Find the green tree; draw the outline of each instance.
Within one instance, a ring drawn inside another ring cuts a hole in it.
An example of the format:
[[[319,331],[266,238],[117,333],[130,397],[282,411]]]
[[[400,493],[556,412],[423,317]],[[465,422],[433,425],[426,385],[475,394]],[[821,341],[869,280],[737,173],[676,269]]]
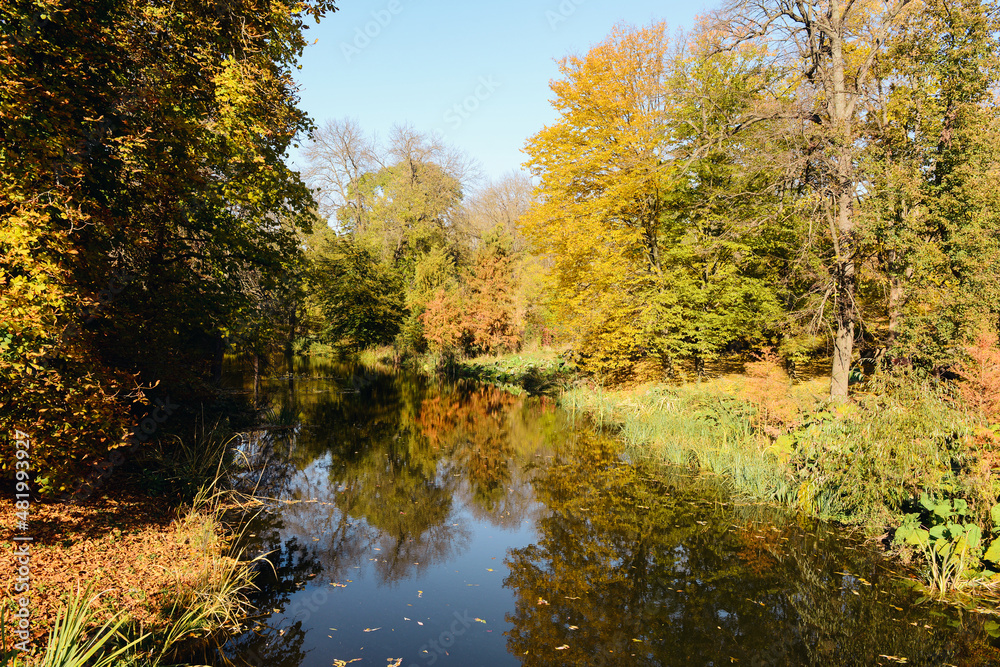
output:
[[[862,127],[867,114],[874,110],[868,103],[873,82],[873,68],[891,32],[910,0],[855,2],[848,0],[806,0],[802,2],[735,0],[726,5],[713,29],[720,41],[717,52],[726,52],[744,43],[770,49],[772,65],[782,71],[778,79],[786,82],[781,95],[766,97],[733,120],[737,130],[759,127],[762,123],[799,141],[798,149],[768,155],[776,167],[789,173],[789,183],[799,188],[803,203],[811,206],[816,231],[825,231],[824,247],[817,249],[826,273],[821,290],[832,302],[834,350],[830,395],[833,400],[846,400],[856,338],[861,317],[858,301],[859,268],[864,258],[860,242],[863,232],[856,207],[867,175],[859,169],[859,158],[864,146]]]
[[[390,343],[399,331],[406,313],[403,301],[402,286],[397,276],[383,265],[372,252],[360,246],[348,235],[327,242],[322,254],[315,263],[311,282],[325,316],[324,338],[330,343],[358,350],[372,346]]]
[[[892,36],[887,53],[877,63],[879,112],[869,115],[866,165],[872,175],[862,209],[881,288],[886,296],[872,303],[871,312],[888,324],[874,335],[894,359],[905,359],[926,371],[939,371],[960,359],[962,345],[975,339],[979,326],[997,323],[998,302],[1000,199],[991,177],[1000,161],[997,149],[1000,124],[994,93],[1000,69],[996,3],[971,0],[956,3],[926,2],[920,12],[907,15]]]

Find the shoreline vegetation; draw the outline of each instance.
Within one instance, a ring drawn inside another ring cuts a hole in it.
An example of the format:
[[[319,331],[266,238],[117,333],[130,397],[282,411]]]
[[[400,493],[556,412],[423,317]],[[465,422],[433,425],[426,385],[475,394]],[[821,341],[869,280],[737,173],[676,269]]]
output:
[[[375,130],[346,117],[315,126],[290,85],[307,43],[305,27],[338,11],[335,0],[226,4],[227,21],[208,2],[170,13],[157,3],[11,2],[2,11],[0,119],[14,150],[0,150],[0,472],[8,487],[0,515],[33,535],[31,599],[41,605],[34,628],[50,625],[60,604],[70,611],[50,653],[35,645],[34,664],[67,666],[96,647],[82,634],[102,626],[138,665],[177,660],[196,637],[235,623],[249,568],[231,553],[211,482],[230,461],[232,433],[249,430],[267,407],[257,391],[272,359],[339,349],[372,363],[488,382],[512,391],[547,392],[620,434],[633,452],[723,475],[737,493],[862,527],[903,558],[920,561],[933,596],[991,595],[1000,582],[1000,367],[1000,188],[1000,0],[851,3],[728,2],[679,34],[662,22],[617,26],[584,54],[563,58],[550,87],[555,120],[525,140],[526,169],[486,181],[474,158],[409,124]],[[227,353],[253,369],[252,399],[222,388]],[[53,504],[113,474],[114,483],[70,508]],[[6,612],[21,612],[28,600],[9,578]],[[713,369],[712,360],[745,354],[739,372]],[[826,381],[808,380],[807,363],[828,358]],[[296,170],[284,158],[301,141],[305,168]],[[272,426],[286,426],[296,415],[279,410]],[[139,550],[151,562],[121,560]],[[93,589],[76,582],[97,573]]]
[[[24,640],[10,635],[9,610],[5,609],[5,635],[0,646],[0,658],[10,667],[138,666],[177,665],[211,645],[212,639],[238,628],[247,609],[244,591],[253,585],[254,561],[247,561],[231,547],[237,536],[224,515],[235,507],[227,493],[205,488],[190,502],[178,508],[152,496],[133,491],[114,492],[77,504],[39,503],[34,506],[32,525],[36,538],[32,572],[32,635],[22,651],[16,645]],[[13,523],[14,507],[5,503],[0,509],[5,525]]]
[[[219,423],[210,429],[198,424],[188,441],[176,436],[158,439],[136,459],[124,461],[113,483],[73,502],[39,498],[30,506],[30,600],[29,637],[13,635],[12,608],[5,604],[0,651],[0,664],[11,667],[181,666],[200,659],[239,629],[250,608],[246,594],[253,586],[258,558],[248,560],[238,545],[255,503],[229,483],[240,472],[231,431]],[[14,503],[0,503],[0,516],[4,525],[15,526],[18,511]],[[14,572],[10,570],[8,580],[13,587]]]

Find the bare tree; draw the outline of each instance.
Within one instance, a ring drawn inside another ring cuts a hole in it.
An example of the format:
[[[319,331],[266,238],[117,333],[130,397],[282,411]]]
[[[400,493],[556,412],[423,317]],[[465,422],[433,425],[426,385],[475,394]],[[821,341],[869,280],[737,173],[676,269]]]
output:
[[[856,299],[859,230],[854,208],[865,179],[858,167],[865,108],[873,65],[896,19],[911,0],[734,0],[717,15],[721,49],[730,49],[751,41],[767,46],[786,71],[789,89],[797,91],[792,102],[776,102],[750,112],[737,127],[744,128],[763,120],[797,120],[810,152],[808,184],[818,196],[817,212],[830,235],[833,252],[827,264],[831,280],[830,290],[834,311],[835,333],[830,395],[833,400],[847,399],[848,381],[859,315]]]
[[[387,153],[397,162],[407,161],[415,172],[418,164],[434,163],[440,166],[444,172],[462,184],[464,188],[475,187],[480,181],[482,176],[480,167],[476,161],[465,153],[441,141],[439,137],[422,133],[416,130],[409,124],[397,124],[390,129]]]
[[[533,183],[526,174],[519,172],[510,172],[480,189],[470,196],[463,205],[459,218],[458,231],[463,238],[463,242],[472,248],[476,248],[485,234],[499,227],[505,231],[514,242],[515,251],[523,251],[525,243],[518,230],[519,221],[529,208],[533,200]]]
[[[354,230],[363,230],[365,225],[364,214],[366,208],[360,183],[365,175],[376,171],[383,166],[374,138],[366,136],[356,120],[347,118],[330,121],[313,133],[312,140],[304,148],[307,166],[303,173],[306,181],[314,190],[323,215],[337,219],[342,225]]]

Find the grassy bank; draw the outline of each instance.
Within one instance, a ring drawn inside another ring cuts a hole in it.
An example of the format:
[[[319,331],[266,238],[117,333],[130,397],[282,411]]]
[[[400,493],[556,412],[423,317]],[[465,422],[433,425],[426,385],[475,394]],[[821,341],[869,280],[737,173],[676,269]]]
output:
[[[353,357],[364,366],[379,369],[404,368],[427,375],[440,375],[452,378],[465,378],[496,386],[514,394],[556,394],[572,385],[578,377],[576,365],[567,359],[564,351],[550,348],[537,348],[504,355],[486,355],[468,358],[430,353],[406,356],[390,345],[362,350]]]
[[[452,362],[450,371],[456,376],[467,378],[494,385],[514,393],[545,394],[556,393],[568,387],[577,376],[576,367],[558,350],[542,349],[517,354],[498,356],[484,356]]]
[[[618,431],[633,456],[652,458],[669,464],[692,466],[722,476],[735,493],[755,500],[780,503],[813,515],[864,527],[870,535],[886,537],[904,557],[921,556],[928,569],[928,580],[940,590],[970,586],[993,587],[1000,569],[1000,530],[997,500],[1000,489],[994,474],[999,430],[961,400],[954,386],[901,376],[876,377],[857,390],[849,403],[833,405],[826,402],[826,380],[793,383],[778,366],[769,362],[748,363],[746,374],[677,386],[650,384],[612,391],[583,383],[561,394],[564,407],[587,414],[603,426]]]

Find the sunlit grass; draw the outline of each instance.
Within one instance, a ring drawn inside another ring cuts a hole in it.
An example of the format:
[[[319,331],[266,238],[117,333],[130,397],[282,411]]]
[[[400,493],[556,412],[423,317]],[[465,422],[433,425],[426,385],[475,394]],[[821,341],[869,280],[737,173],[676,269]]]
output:
[[[822,380],[795,383],[740,376],[727,377],[676,386],[646,384],[619,391],[583,386],[566,390],[561,399],[566,408],[589,414],[597,424],[616,430],[632,454],[670,464],[695,467],[724,477],[735,493],[758,500],[779,502],[819,516],[867,526],[876,533],[898,523],[907,503],[925,490],[967,497],[981,512],[996,494],[991,478],[975,475],[974,455],[967,446],[972,427],[967,417],[941,390],[921,383],[896,383],[857,392],[851,403],[837,407],[825,401],[826,383]]]

